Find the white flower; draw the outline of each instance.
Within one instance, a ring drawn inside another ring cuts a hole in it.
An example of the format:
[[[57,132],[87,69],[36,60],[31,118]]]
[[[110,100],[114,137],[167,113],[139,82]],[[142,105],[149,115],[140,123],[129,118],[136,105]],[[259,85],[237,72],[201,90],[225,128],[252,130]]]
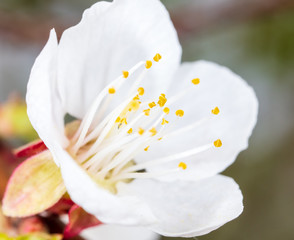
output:
[[[213,63],[203,61],[180,64],[181,50],[175,30],[164,6],[158,0],[117,0],[112,3],[100,2],[85,11],[80,23],[64,32],[58,44],[54,29],[46,45],[34,64],[28,85],[27,100],[29,117],[34,127],[53,155],[55,163],[60,167],[67,190],[73,200],[104,223],[134,226],[145,226],[161,235],[190,237],[206,234],[238,216],[243,210],[242,195],[236,183],[230,178],[218,174],[231,164],[239,153],[247,147],[249,137],[256,122],[257,114],[257,100],[253,91],[241,78],[226,68]],[[70,137],[64,133],[64,117],[66,113],[82,120],[78,130]]]

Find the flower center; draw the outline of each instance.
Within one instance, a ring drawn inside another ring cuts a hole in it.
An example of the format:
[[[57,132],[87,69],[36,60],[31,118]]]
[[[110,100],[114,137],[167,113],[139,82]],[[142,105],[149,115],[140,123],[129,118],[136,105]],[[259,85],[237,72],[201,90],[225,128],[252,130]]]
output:
[[[95,99],[82,121],[74,122],[67,126],[70,132],[75,132],[69,138],[71,143],[67,150],[80,165],[96,180],[98,184],[115,193],[115,184],[119,181],[129,181],[136,178],[150,178],[178,172],[178,171],[185,170],[189,167],[183,160],[186,158],[207,150],[212,147],[219,147],[223,144],[219,139],[212,143],[208,143],[202,146],[198,146],[183,152],[162,158],[154,159],[141,163],[136,163],[136,156],[140,153],[148,150],[155,144],[171,136],[193,129],[201,124],[202,120],[177,130],[173,130],[177,123],[184,115],[184,111],[180,109],[171,110],[174,103],[183,97],[191,88],[187,89],[168,99],[165,93],[161,93],[156,99],[148,98],[148,94],[142,86],[140,86],[147,72],[151,68],[153,64],[158,63],[162,58],[160,54],[156,54],[152,60],[142,61],[138,63],[128,71],[123,71],[120,76],[105,87]],[[129,93],[124,95],[124,100],[114,107],[112,111],[106,113],[111,103],[114,96],[120,92],[121,87],[128,85]],[[151,166],[166,164],[168,162],[175,162],[175,168],[164,171],[154,172],[149,172],[145,170]],[[210,115],[218,115],[220,111],[218,107],[214,107]],[[198,85],[200,81],[199,77],[191,80],[192,85]],[[134,76],[133,83],[129,80]]]

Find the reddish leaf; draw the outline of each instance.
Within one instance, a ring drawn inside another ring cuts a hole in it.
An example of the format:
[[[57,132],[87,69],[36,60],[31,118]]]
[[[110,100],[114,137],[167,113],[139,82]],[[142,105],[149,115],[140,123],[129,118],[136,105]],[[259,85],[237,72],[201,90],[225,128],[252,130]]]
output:
[[[25,234],[37,232],[38,233],[44,232],[45,234],[47,231],[47,230],[44,224],[39,217],[35,216],[32,217],[24,218],[20,223],[18,227],[18,232],[21,234]]]
[[[74,204],[74,202],[68,197],[63,197],[53,206],[47,210],[48,212],[60,215],[61,214],[68,213],[68,212]]]
[[[11,150],[9,146],[0,139],[0,199],[2,199],[4,194],[5,189],[9,178],[11,174],[15,168],[19,163],[19,162],[11,152]]]
[[[66,226],[64,233],[64,238],[69,238],[73,237],[77,235],[82,231],[87,228],[95,226],[102,224],[96,217],[90,214],[85,211],[80,207],[77,205],[73,205],[69,212],[69,222]]]
[[[47,148],[43,141],[41,140],[36,140],[21,147],[14,150],[14,153],[16,157],[23,158],[27,158],[35,155],[47,149]]]

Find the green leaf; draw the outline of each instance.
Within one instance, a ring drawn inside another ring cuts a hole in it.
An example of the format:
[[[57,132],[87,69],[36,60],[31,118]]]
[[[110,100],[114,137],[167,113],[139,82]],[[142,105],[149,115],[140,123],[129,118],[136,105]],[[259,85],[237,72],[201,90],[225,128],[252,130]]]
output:
[[[62,235],[57,234],[53,235],[43,234],[28,234],[30,235],[20,236],[15,238],[15,240],[62,240]]]
[[[5,234],[4,233],[0,233],[0,239],[3,240],[13,240],[13,239],[9,237]]]

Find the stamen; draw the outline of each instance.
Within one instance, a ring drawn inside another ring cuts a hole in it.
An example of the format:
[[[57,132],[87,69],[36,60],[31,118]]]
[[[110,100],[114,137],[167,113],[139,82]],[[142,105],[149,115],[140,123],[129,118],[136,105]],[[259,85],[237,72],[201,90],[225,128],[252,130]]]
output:
[[[165,114],[169,114],[170,110],[168,107],[165,107],[163,110]]]
[[[217,147],[217,148],[222,146],[222,143],[220,139],[216,139],[218,140],[214,141],[214,146]]]
[[[178,100],[186,95],[187,91],[182,91],[171,97],[168,102],[164,93],[160,94],[159,98],[146,101],[139,99],[144,95],[145,91],[141,84],[141,81],[152,65],[161,60],[161,56],[158,52],[151,60],[139,63],[129,71],[122,71],[122,75],[107,85],[94,101],[81,123],[80,127],[71,141],[72,145],[69,146],[68,151],[72,154],[76,154],[77,162],[96,179],[101,180],[108,181],[112,184],[119,180],[137,178],[152,178],[166,174],[175,173],[187,169],[187,165],[184,160],[189,157],[189,161],[193,161],[193,156],[214,146],[221,147],[222,143],[220,139],[203,146],[193,148],[183,152],[137,164],[134,160],[138,154],[149,150],[150,146],[163,138],[165,139],[178,132],[186,131],[188,128],[195,127],[195,123],[170,134],[171,130],[179,119],[174,116],[175,120],[170,123],[164,117],[170,113],[170,107],[173,102]],[[104,117],[105,113],[103,106],[108,106],[113,97],[112,95],[119,91],[120,87],[123,83],[132,84],[128,86],[129,96],[127,92],[128,101],[122,103]],[[154,172],[147,167],[159,165],[176,160],[167,171]],[[136,80],[132,83],[125,79],[129,77],[139,66],[142,72],[138,75],[136,73]],[[180,117],[184,117],[184,111],[180,109],[175,112],[176,116]],[[219,108],[216,107],[210,111],[215,115],[219,114]],[[191,80],[194,85],[200,84],[199,77]],[[136,172],[140,170],[148,170],[148,172]],[[191,90],[191,87],[186,90]]]
[[[111,119],[116,119],[118,124],[121,120],[120,116],[116,118],[116,117],[125,107],[132,99],[132,97],[122,103],[117,107],[110,113],[108,115],[95,129],[93,129],[91,133],[83,140],[79,146],[87,144],[90,141],[94,139],[100,135],[101,137],[101,131],[104,131],[107,125],[112,125]]]
[[[139,95],[137,95],[132,99],[135,100],[140,100],[140,99]]]
[[[150,114],[150,109],[147,109],[142,111],[144,112],[146,116],[149,116]]]
[[[103,169],[97,174],[101,177],[104,177],[107,173],[109,171],[112,169],[114,170],[113,173],[114,175],[118,173],[122,167],[130,161],[129,159],[132,159],[135,151],[139,149],[142,144],[142,143],[146,142],[146,140],[143,136],[141,139],[141,141],[139,140],[135,142],[130,143],[129,145],[124,147],[107,165],[103,166]],[[131,135],[133,136],[129,136],[129,138],[130,138],[135,135]]]
[[[183,117],[184,115],[184,111],[182,110],[177,110],[175,114],[179,117]]]
[[[101,123],[86,137],[85,141],[83,141],[83,144],[85,144],[96,137],[98,137],[95,142],[83,157],[86,159],[95,153],[95,149],[97,149],[104,139],[109,133],[109,131],[113,128],[113,124],[114,124],[117,117],[116,117],[126,106],[131,100],[134,97],[130,97],[132,98],[128,99],[121,104],[110,113]],[[82,145],[77,145],[78,148]]]
[[[219,114],[220,111],[218,107],[216,107],[210,111],[215,115]]]
[[[165,94],[161,94],[159,97],[159,99],[158,103],[160,107],[163,107],[167,101],[167,97],[166,99]]]
[[[122,172],[129,172],[138,171],[144,169],[145,169],[148,167],[159,165],[181,159],[185,158],[190,157],[197,154],[205,151],[211,148],[212,146],[212,144],[208,144],[201,146],[176,154],[157,159],[151,160],[147,162],[140,163],[136,165],[127,168]]]
[[[127,122],[126,118],[122,118],[120,122],[126,124],[127,126]]]
[[[148,131],[151,132],[152,135],[150,136],[153,136],[157,134],[157,131],[155,127],[152,128]]]
[[[110,93],[108,94],[113,94],[117,91],[113,88],[109,88],[108,92]]]
[[[117,151],[121,151],[126,148],[125,146],[130,142],[136,138],[137,137],[132,135],[113,143],[113,144],[110,145],[102,146],[101,147],[100,151],[99,151],[83,165],[86,169],[87,168],[91,167],[93,171],[93,169],[99,168],[99,166],[102,166],[102,162],[105,157],[110,154],[115,155],[118,153],[114,152],[113,153],[113,149],[117,149]],[[111,157],[110,161],[112,159]]]
[[[163,172],[162,171],[158,172],[142,172],[144,173],[139,172],[127,173],[121,174],[117,176],[110,180],[115,181],[127,179],[143,179],[154,178],[164,176],[169,174],[176,173],[180,171],[180,169],[176,168],[178,169],[173,169]]]
[[[138,131],[139,134],[142,135],[144,134],[145,130],[144,129],[140,127]]]
[[[140,104],[138,100],[132,100],[129,105],[130,105],[129,111],[136,111],[140,108]]]
[[[153,60],[157,62],[159,62],[159,60],[163,57],[158,53],[154,56]]]
[[[156,106],[156,103],[154,102],[152,102],[147,105],[151,108],[152,108]]]
[[[138,91],[139,95],[142,95],[140,96],[144,95],[145,90],[143,89],[145,88],[142,87],[138,88]]]
[[[186,163],[182,162],[181,161],[178,165],[178,167],[184,169],[182,170],[186,170],[187,166]]]
[[[130,128],[127,133],[130,134],[134,131],[132,130],[134,129]]]
[[[162,125],[168,124],[170,122],[168,121],[164,118],[163,117],[161,124]]]
[[[81,123],[79,128],[72,139],[74,141],[76,141],[75,145],[72,149],[74,154],[77,152],[87,133],[91,124],[92,124],[97,108],[100,106],[101,102],[106,95],[107,93],[107,89],[111,88],[111,86],[116,86],[116,90],[120,87],[123,82],[124,81],[121,81],[122,76],[119,76],[119,77],[105,87],[100,93],[94,101],[91,106],[89,110],[86,114]],[[130,71],[131,74],[141,67],[144,62],[140,61],[142,62],[137,63]]]
[[[198,85],[200,83],[200,79],[198,78],[194,78],[196,79],[191,80],[194,85]]]
[[[146,69],[147,69],[151,68],[152,65],[152,61],[148,60],[147,60],[145,65]]]
[[[123,71],[123,76],[124,78],[128,78],[129,74],[129,72],[127,71]]]

